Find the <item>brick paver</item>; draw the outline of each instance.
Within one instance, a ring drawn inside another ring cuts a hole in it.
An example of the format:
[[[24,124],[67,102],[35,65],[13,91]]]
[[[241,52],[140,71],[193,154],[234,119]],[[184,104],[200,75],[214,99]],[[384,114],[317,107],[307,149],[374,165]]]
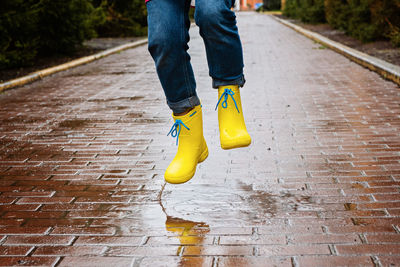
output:
[[[209,159],[200,165],[194,179],[183,185],[164,185],[163,172],[176,151],[175,141],[166,136],[172,121],[150,57],[145,46],[123,52],[54,76],[24,87],[0,94],[0,203],[0,265],[115,266],[176,266],[384,266],[399,264],[400,254],[400,116],[400,92],[398,86],[296,33],[267,16],[253,13],[239,13],[238,18],[245,54],[247,85],[242,91],[245,116],[254,143],[248,148],[226,151],[219,148],[215,91],[211,89],[203,45],[196,28],[192,28],[191,53],[198,82],[198,92],[203,102],[205,135],[210,151]]]

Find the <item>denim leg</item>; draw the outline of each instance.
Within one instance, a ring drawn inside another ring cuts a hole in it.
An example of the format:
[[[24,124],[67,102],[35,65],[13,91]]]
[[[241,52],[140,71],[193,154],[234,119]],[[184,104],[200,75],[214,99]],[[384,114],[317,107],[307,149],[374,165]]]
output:
[[[196,0],[195,20],[200,29],[200,34],[204,40],[209,68],[209,74],[213,80],[213,88],[224,85],[236,85],[243,86],[245,82],[243,71],[243,56],[242,47],[236,24],[236,17],[234,12],[230,10],[234,1],[232,0]]]
[[[196,93],[196,84],[192,67],[190,61],[190,57],[187,52],[188,48],[190,20],[189,21],[188,13],[190,6],[190,0],[154,0],[147,2],[148,18],[148,49],[155,62],[157,73],[167,99],[167,103],[174,113],[180,113],[189,108],[199,105],[200,103]]]

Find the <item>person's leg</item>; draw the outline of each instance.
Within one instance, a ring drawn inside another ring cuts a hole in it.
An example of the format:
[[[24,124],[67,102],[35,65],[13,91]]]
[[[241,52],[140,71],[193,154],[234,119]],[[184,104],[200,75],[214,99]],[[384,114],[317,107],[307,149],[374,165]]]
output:
[[[242,47],[236,24],[236,18],[235,13],[230,10],[235,0],[196,0],[195,20],[200,29],[200,34],[204,41],[209,69],[209,74],[213,80],[213,87],[218,88],[219,86],[236,84],[242,87],[245,82],[243,71],[243,56]]]
[[[187,52],[188,49],[190,20],[189,21],[188,13],[190,6],[190,0],[152,0],[147,2],[148,18],[148,49],[155,62],[157,72],[166,97],[168,106],[172,109],[175,114],[181,113],[200,104],[199,98],[196,93],[196,85],[189,54]]]
[[[183,183],[191,179],[194,175],[196,170],[197,164],[205,160],[208,155],[208,149],[203,134],[202,109],[195,90],[196,86],[193,71],[190,62],[190,57],[187,52],[188,48],[190,21],[188,15],[190,4],[190,0],[152,0],[147,2],[148,18],[149,51],[154,59],[157,72],[166,96],[168,105],[173,111],[173,118],[175,122],[172,127],[169,133],[172,136],[177,138],[178,149],[174,158],[166,170],[164,176],[165,180],[170,183]],[[187,114],[184,113],[189,110]]]
[[[236,24],[236,17],[233,11],[230,10],[234,0],[196,0],[196,5],[195,20],[200,29],[200,34],[204,40],[209,68],[209,73],[213,80],[213,87],[218,89],[218,116],[221,147],[224,149],[228,149],[247,146],[251,143],[251,138],[247,131],[244,120],[239,87],[243,86],[245,81],[243,73],[243,55],[241,43]]]

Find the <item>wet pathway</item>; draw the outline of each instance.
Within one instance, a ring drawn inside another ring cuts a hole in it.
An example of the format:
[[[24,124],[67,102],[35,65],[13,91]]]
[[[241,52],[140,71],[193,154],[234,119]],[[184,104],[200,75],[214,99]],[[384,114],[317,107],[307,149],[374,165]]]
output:
[[[196,176],[186,185],[164,185],[163,172],[175,153],[175,141],[166,135],[172,122],[150,57],[145,46],[123,52],[0,95],[0,243],[0,265],[115,266],[300,266],[386,266],[400,263],[400,88],[394,84],[283,26],[268,16],[251,13],[239,13],[238,20],[245,53],[245,71],[248,82],[242,93],[248,128],[254,143],[248,148],[226,151],[219,148],[217,114],[214,110],[217,99],[216,91],[211,89],[203,45],[196,28],[191,28],[191,53],[198,84],[198,93],[203,102],[205,135],[210,151],[210,157],[199,166]]]

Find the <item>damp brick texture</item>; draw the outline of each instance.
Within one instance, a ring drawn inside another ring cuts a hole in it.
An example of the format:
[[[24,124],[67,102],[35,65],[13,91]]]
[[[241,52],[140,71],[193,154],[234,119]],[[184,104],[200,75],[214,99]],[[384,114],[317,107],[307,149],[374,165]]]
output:
[[[176,152],[175,140],[166,135],[172,124],[171,113],[167,107],[151,58],[145,46],[125,51],[77,68],[51,76],[27,86],[5,92],[0,95],[0,266],[45,266],[361,266],[399,266],[400,259],[400,88],[393,83],[306,38],[265,15],[253,13],[238,13],[238,20],[244,51],[247,83],[242,92],[244,114],[253,142],[250,147],[225,151],[220,148],[217,115],[214,109],[218,95],[211,87],[203,43],[196,26],[191,28],[190,54],[197,79],[198,95],[202,98],[205,135],[210,151],[209,159],[199,165],[194,179],[183,185],[164,185],[163,173]]]

